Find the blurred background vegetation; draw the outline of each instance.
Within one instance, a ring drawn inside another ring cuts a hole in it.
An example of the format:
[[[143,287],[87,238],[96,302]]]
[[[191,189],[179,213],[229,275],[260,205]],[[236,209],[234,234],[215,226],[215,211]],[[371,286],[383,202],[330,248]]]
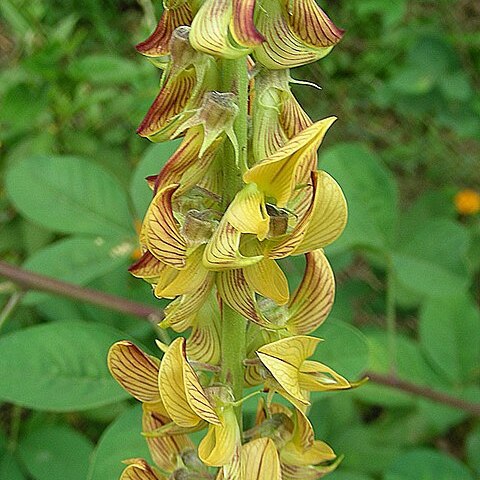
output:
[[[336,307],[318,333],[325,340],[317,357],[353,380],[368,371],[384,374],[394,371],[401,379],[471,403],[480,403],[480,120],[480,3],[474,0],[330,0],[320,2],[335,22],[347,30],[344,40],[325,60],[292,72],[294,79],[313,81],[323,90],[295,84],[294,91],[315,120],[333,114],[339,117],[320,151],[320,166],[332,174],[344,188],[350,207],[350,223],[344,235],[329,251],[338,282]],[[135,135],[135,130],[158,91],[159,72],[132,47],[147,36],[155,23],[148,0],[0,0],[0,255],[4,261],[53,277],[158,307],[144,282],[130,278],[125,269],[136,255],[135,229],[147,206],[149,193],[142,178],[158,171],[176,144],[153,145]],[[113,480],[119,477],[121,459],[148,455],[140,434],[139,410],[111,380],[105,366],[106,348],[118,338],[134,338],[152,350],[155,331],[147,321],[62,297],[18,290],[6,277],[0,280],[0,476],[1,480]],[[312,416],[318,435],[346,457],[331,480],[471,480],[480,477],[480,421],[472,413],[371,382],[356,391],[314,397]],[[285,263],[292,284],[298,282],[302,264]]]

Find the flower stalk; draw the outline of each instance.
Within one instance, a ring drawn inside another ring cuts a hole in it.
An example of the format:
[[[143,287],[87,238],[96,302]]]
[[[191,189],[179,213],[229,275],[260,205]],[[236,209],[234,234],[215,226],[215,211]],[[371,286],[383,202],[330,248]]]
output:
[[[217,480],[318,479],[335,469],[341,460],[326,443],[316,439],[308,415],[312,392],[343,390],[358,386],[314,358],[320,339],[311,335],[326,319],[333,305],[335,286],[333,273],[323,249],[341,235],[347,220],[346,201],[338,184],[325,172],[317,169],[317,151],[336,117],[312,122],[290,91],[290,69],[325,57],[338,42],[343,34],[313,0],[164,0],[164,13],[154,33],[136,48],[164,71],[160,91],[138,129],[138,134],[156,142],[182,137],[182,144],[161,170],[146,178],[153,192],[139,235],[142,257],[129,269],[133,275],[150,283],[155,297],[171,299],[159,326],[183,334],[168,344],[157,342],[163,355],[151,356],[126,340],[112,345],[108,358],[109,369],[119,384],[143,404],[143,431],[156,467],[141,459],[130,459],[121,480],[152,480],[209,478]],[[293,255],[305,255],[306,267],[302,281],[293,292],[278,261]],[[256,425],[243,435],[242,402],[263,390],[268,394],[259,398]],[[194,446],[188,435],[201,430],[204,438]],[[291,407],[276,403],[276,394],[282,396]],[[255,393],[245,398],[244,389],[255,386]]]

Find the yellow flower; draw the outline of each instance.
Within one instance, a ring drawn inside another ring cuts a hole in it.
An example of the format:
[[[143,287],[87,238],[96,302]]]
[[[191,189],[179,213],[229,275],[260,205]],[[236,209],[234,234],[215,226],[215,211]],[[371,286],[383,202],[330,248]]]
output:
[[[264,480],[282,480],[281,469],[277,450],[273,441],[267,438],[258,438],[242,446],[242,468],[243,480],[251,479]]]
[[[171,49],[171,57],[168,68],[165,73],[160,91],[138,128],[137,132],[140,136],[148,138],[153,141],[158,142],[169,140],[175,133],[182,123],[192,115],[193,111],[201,106],[202,99],[207,91],[215,88],[217,74],[214,59],[209,56],[198,52],[191,47],[189,42],[190,28],[185,26],[174,30],[170,43]]]
[[[205,0],[193,21],[191,41],[194,48],[210,54],[232,59],[241,57],[253,51],[255,58],[269,69],[291,68],[315,61],[328,54],[335,44],[339,42],[343,34],[319,7],[314,0],[243,0]]]
[[[211,387],[208,396],[201,385],[195,372],[186,359],[184,338],[176,338],[168,348],[164,356],[160,367],[159,376],[160,393],[165,409],[174,422],[181,427],[190,428],[195,427],[203,421],[208,422],[209,426],[207,434],[199,444],[198,453],[202,462],[210,466],[222,466],[231,462],[234,455],[240,444],[240,432],[232,402],[234,400],[224,387]]]
[[[257,350],[257,356],[269,374],[265,382],[266,387],[281,394],[300,410],[310,405],[309,392],[316,391],[328,391],[352,388],[354,385],[349,383],[346,379],[327,366],[319,362],[307,360],[314,352],[321,339],[307,336],[292,336],[263,346]]]
[[[254,77],[254,83],[252,109],[252,116],[255,120],[252,127],[252,165],[272,155],[289,140],[313,123],[292,94],[289,84],[291,80],[289,70],[270,70],[263,68]],[[316,151],[311,160],[305,163],[305,169],[314,170],[316,163]]]
[[[457,212],[462,215],[472,215],[476,214],[480,212],[480,193],[475,190],[471,189],[465,189],[458,192],[455,196],[454,201]]]
[[[137,399],[144,403],[142,422],[143,430],[146,434],[160,430],[172,431],[172,420],[169,416],[161,400],[158,383],[159,368],[160,360],[146,354],[132,343],[127,341],[116,342],[110,349],[108,356],[108,365],[112,375],[124,389]],[[193,450],[194,446],[190,439],[178,430],[175,436],[147,436],[147,443],[153,460],[163,471],[172,472],[177,468],[178,459],[186,452]],[[142,478],[154,478],[151,468],[146,465],[144,461],[135,461],[125,471],[122,478],[127,479],[136,479],[135,474]]]

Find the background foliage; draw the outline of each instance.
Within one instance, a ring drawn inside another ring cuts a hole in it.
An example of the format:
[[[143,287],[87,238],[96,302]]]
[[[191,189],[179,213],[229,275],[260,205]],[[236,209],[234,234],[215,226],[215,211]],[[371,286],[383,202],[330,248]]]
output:
[[[458,214],[453,197],[465,187],[480,191],[480,6],[475,0],[351,0],[347,2],[322,1],[334,21],[348,30],[344,41],[322,62],[294,71],[293,76],[320,84],[323,90],[297,85],[294,90],[315,120],[335,113],[339,118],[321,150],[320,163],[343,186],[350,206],[350,221],[344,236],[328,251],[337,275],[338,291],[334,312],[317,333],[324,339],[317,357],[353,380],[368,371],[388,373],[393,367],[400,378],[470,401],[480,400],[480,216]],[[158,171],[176,144],[151,145],[133,133],[157,92],[159,72],[133,51],[133,45],[146,37],[152,27],[148,0],[4,0],[0,1],[0,145],[2,180],[0,194],[0,256],[9,262],[57,278],[157,306],[144,282],[131,278],[125,270],[137,251],[135,229],[148,204],[149,192],[142,178]],[[0,316],[0,476],[10,480],[115,480],[121,470],[120,459],[149,455],[140,433],[139,411],[109,376],[104,360],[109,345],[120,338],[132,338],[153,350],[154,329],[148,322],[60,297],[35,292],[21,293],[7,280],[0,281],[0,297],[5,307]],[[467,413],[370,382],[354,392],[316,396],[312,415],[318,437],[326,440],[346,458],[331,480],[470,480],[480,477],[480,422]],[[284,264],[293,286],[299,279],[302,265],[291,262]]]

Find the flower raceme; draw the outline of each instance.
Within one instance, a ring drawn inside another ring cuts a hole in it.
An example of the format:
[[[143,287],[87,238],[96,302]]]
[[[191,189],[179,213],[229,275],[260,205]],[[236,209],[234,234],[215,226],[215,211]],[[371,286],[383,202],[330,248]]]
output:
[[[123,388],[143,404],[142,427],[153,463],[140,458],[128,459],[121,480],[207,479],[218,480],[317,480],[336,468],[340,460],[328,445],[316,439],[307,413],[314,393],[348,389],[357,386],[324,364],[311,359],[321,339],[311,335],[326,320],[334,302],[335,278],[323,249],[339,238],[347,222],[347,206],[341,188],[328,173],[317,168],[317,151],[336,117],[313,122],[292,94],[290,69],[317,60],[329,53],[343,35],[314,0],[164,0],[164,11],[155,32],[136,49],[163,70],[159,93],[138,128],[138,134],[157,143],[182,138],[177,151],[146,179],[153,195],[138,236],[142,255],[129,271],[150,284],[156,297],[170,300],[160,327],[173,329],[178,335],[189,331],[187,339],[177,335],[168,345],[158,342],[163,358],[151,356],[127,340],[114,344],[107,355],[110,372]],[[305,257],[304,276],[292,291],[284,267],[292,256]],[[243,432],[242,402],[260,393],[256,425]],[[292,408],[273,402],[277,394],[283,397]],[[197,446],[188,435],[203,432]],[[243,388],[252,387],[255,393],[243,398]]]

